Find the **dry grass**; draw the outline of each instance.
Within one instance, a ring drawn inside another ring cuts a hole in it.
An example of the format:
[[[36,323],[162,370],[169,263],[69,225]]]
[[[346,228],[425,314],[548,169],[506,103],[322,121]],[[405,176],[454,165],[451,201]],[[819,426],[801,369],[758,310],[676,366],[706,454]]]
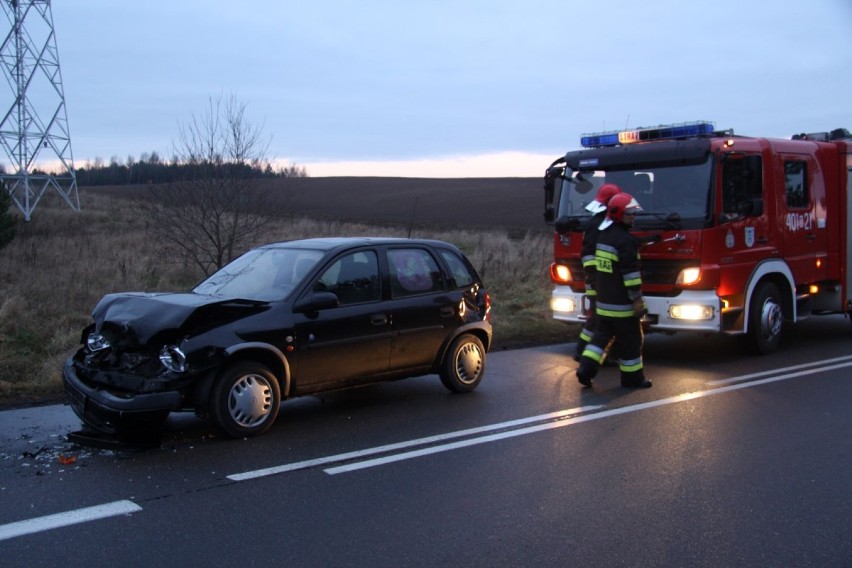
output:
[[[163,258],[150,238],[144,220],[132,206],[132,202],[110,192],[81,189],[82,211],[74,213],[65,203],[49,195],[40,203],[30,223],[19,222],[17,235],[11,244],[0,251],[0,402],[52,399],[61,397],[61,370],[64,360],[78,347],[81,329],[89,324],[91,310],[103,294],[120,291],[154,291],[187,289],[203,277],[196,269]],[[495,349],[566,340],[572,330],[552,320],[548,309],[550,286],[546,271],[551,255],[551,236],[546,230],[520,232],[518,228],[467,231],[428,226],[421,222],[411,236],[435,238],[455,243],[469,256],[490,289],[494,305]],[[257,236],[257,243],[318,236],[345,235],[407,236],[409,229],[389,222],[362,223],[294,216],[283,219],[265,233]]]

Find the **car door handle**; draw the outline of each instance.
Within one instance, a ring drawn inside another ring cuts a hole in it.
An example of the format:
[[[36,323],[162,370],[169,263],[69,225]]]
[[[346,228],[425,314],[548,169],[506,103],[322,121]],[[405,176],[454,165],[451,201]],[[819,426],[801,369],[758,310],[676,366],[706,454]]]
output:
[[[455,316],[455,308],[452,306],[445,306],[441,308],[441,315],[444,317],[451,317]]]
[[[377,326],[383,326],[387,325],[388,320],[386,314],[375,314],[371,316],[371,321],[372,325]]]

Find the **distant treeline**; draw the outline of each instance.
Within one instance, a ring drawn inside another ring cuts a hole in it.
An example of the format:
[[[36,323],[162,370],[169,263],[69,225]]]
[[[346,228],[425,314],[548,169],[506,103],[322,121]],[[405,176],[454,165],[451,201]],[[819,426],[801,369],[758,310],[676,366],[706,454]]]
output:
[[[114,156],[107,165],[100,158],[75,169],[77,186],[129,185],[153,183],[166,183],[191,180],[210,175],[212,165],[208,163],[183,163],[174,158],[171,162],[163,161],[156,152],[143,155],[138,161],[130,157],[123,163]],[[215,168],[224,169],[221,173],[229,177],[250,178],[266,178],[307,177],[306,169],[295,164],[275,169],[267,162],[261,168],[245,164],[216,164]]]

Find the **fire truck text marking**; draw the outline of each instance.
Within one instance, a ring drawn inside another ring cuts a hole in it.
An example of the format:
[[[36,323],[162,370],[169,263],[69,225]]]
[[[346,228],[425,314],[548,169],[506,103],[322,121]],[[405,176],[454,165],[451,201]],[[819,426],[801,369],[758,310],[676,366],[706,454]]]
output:
[[[788,231],[795,232],[800,230],[809,231],[813,230],[813,224],[811,215],[808,211],[804,213],[788,213],[786,216],[786,227]]]

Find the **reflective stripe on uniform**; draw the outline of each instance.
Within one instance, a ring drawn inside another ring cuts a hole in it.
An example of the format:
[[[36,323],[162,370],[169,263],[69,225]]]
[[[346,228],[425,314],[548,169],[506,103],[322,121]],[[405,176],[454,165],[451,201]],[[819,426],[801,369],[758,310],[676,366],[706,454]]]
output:
[[[638,286],[642,284],[641,275],[639,271],[628,273],[623,275],[623,280],[626,287]]]
[[[586,255],[581,258],[582,267],[586,267],[595,264],[595,256],[593,255]]]
[[[596,304],[596,314],[609,317],[631,317],[635,315],[632,304],[609,304],[598,302]]]
[[[608,245],[604,245],[599,243],[597,246],[595,253],[595,257],[601,257],[613,261],[617,261],[619,260],[617,248]]]
[[[604,349],[591,344],[587,345],[582,354],[583,358],[584,356],[593,360],[599,364],[602,362],[604,354]]]
[[[630,360],[620,360],[619,364],[619,368],[621,372],[625,373],[641,371],[643,368],[643,364],[642,359],[640,356],[639,358]]]
[[[586,328],[583,328],[579,334],[579,338],[587,342],[591,341],[592,335],[593,335],[593,331]]]

